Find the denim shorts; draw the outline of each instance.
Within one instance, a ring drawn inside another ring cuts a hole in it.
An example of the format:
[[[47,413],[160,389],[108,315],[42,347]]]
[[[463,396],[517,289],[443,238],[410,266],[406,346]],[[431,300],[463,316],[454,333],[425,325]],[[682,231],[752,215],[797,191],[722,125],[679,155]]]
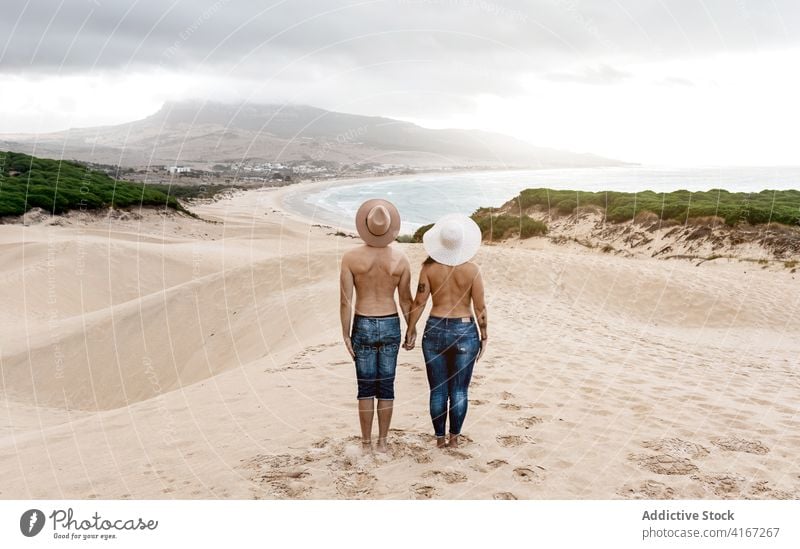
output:
[[[397,360],[401,338],[400,320],[398,314],[388,316],[370,317],[355,315],[351,337],[351,341],[355,355],[355,363],[358,389],[357,398],[362,399],[376,398],[384,400],[394,400],[394,383]]]

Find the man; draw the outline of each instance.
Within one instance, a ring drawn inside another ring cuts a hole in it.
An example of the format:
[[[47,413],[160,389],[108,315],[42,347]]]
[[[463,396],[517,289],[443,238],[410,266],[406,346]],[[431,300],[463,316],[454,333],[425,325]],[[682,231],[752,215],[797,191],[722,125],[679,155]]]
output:
[[[394,294],[398,292],[401,311],[407,324],[412,301],[410,285],[410,265],[405,253],[390,246],[400,231],[400,216],[394,205],[382,199],[371,199],[362,204],[356,215],[356,227],[365,244],[345,253],[342,259],[340,279],[340,311],[343,339],[356,367],[358,392],[357,397],[363,449],[371,450],[371,439],[376,397],[379,430],[377,450],[387,452],[387,438],[393,410],[395,370],[402,332]],[[355,314],[351,331],[351,316],[354,308]],[[353,303],[353,290],[357,299]]]

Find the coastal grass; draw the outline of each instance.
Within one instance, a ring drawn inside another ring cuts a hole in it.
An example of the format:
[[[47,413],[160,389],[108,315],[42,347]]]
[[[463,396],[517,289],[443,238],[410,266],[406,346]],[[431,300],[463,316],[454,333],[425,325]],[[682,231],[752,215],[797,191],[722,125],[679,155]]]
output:
[[[757,193],[731,192],[721,189],[691,192],[686,190],[661,193],[646,191],[634,193],[609,191],[592,192],[543,188],[524,189],[515,200],[522,212],[537,206],[564,215],[573,214],[577,208],[589,206],[599,208],[610,222],[630,221],[643,212],[651,212],[663,220],[674,220],[682,223],[694,218],[714,216],[722,218],[727,225],[733,226],[741,222],[752,224],[777,223],[797,226],[800,222],[800,190],[763,190]]]
[[[481,229],[484,240],[502,240],[512,237],[527,238],[546,235],[548,231],[547,223],[526,215],[536,208],[557,216],[571,215],[583,208],[590,208],[603,213],[607,221],[617,223],[639,219],[642,214],[650,214],[651,218],[682,223],[695,219],[720,218],[729,226],[733,227],[740,223],[757,224],[772,223],[800,227],[800,190],[766,190],[751,193],[726,191],[722,189],[692,192],[685,190],[660,193],[645,191],[636,193],[607,191],[598,192],[535,188],[524,190],[500,209],[480,208],[471,215]],[[404,236],[402,241],[422,242],[422,237],[433,225],[421,226],[412,236]],[[612,252],[613,247],[603,251]]]
[[[56,215],[72,210],[93,210],[110,207],[123,208],[138,206],[162,206],[185,212],[174,194],[145,184],[115,180],[104,173],[90,169],[78,163],[64,160],[45,159],[14,152],[0,152],[0,217],[21,215],[36,207]]]
[[[487,209],[482,208],[474,213],[471,217],[476,222],[480,229],[484,240],[501,240],[516,236],[522,239],[546,235],[548,230],[546,223],[532,218],[526,215],[493,214]],[[434,224],[428,224],[419,228],[409,240],[405,236],[403,241],[421,243],[424,235]]]

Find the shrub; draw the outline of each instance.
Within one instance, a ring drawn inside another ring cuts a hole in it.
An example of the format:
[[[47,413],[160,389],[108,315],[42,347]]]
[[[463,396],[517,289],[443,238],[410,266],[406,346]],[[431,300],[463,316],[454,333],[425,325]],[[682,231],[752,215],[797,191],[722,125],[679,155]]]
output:
[[[523,239],[546,234],[547,230],[546,224],[540,221],[535,220],[526,215],[520,216],[515,216],[504,214],[499,215],[473,216],[481,230],[483,238],[489,240],[502,240],[516,234]]]
[[[124,208],[134,206],[162,206],[183,210],[174,195],[144,184],[114,180],[104,173],[92,170],[75,162],[39,158],[19,153],[0,152],[0,217],[20,215],[37,206],[53,214],[61,214],[73,209],[94,209],[108,207]]]
[[[797,226],[800,222],[800,190],[764,190],[756,193],[730,192],[721,189],[693,192],[682,190],[665,193],[646,191],[634,193],[607,191],[596,192],[559,190],[544,188],[525,189],[507,205],[513,212],[518,206],[525,210],[535,207],[554,209],[563,216],[573,213],[576,207],[594,206],[605,212],[607,220],[614,222],[630,221],[643,212],[651,212],[663,221],[674,221],[683,223],[692,218],[719,216],[730,226],[743,222],[754,224],[771,222]]]

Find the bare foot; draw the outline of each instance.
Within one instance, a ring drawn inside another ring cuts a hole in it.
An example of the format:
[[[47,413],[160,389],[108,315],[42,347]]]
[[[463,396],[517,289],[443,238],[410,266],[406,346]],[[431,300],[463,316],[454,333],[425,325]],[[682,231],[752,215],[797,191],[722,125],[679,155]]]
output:
[[[377,444],[377,451],[381,453],[385,453],[388,452],[388,447],[387,443],[386,438],[379,438]]]
[[[372,451],[372,446],[371,441],[372,440],[368,439],[366,440],[362,440],[362,444],[361,449],[362,449],[362,453],[371,453]]]
[[[447,447],[446,441],[445,437],[437,437],[437,447],[439,448],[443,448]]]
[[[451,448],[458,448],[459,446],[459,436],[461,435],[455,435],[451,434],[449,440],[448,447]]]

